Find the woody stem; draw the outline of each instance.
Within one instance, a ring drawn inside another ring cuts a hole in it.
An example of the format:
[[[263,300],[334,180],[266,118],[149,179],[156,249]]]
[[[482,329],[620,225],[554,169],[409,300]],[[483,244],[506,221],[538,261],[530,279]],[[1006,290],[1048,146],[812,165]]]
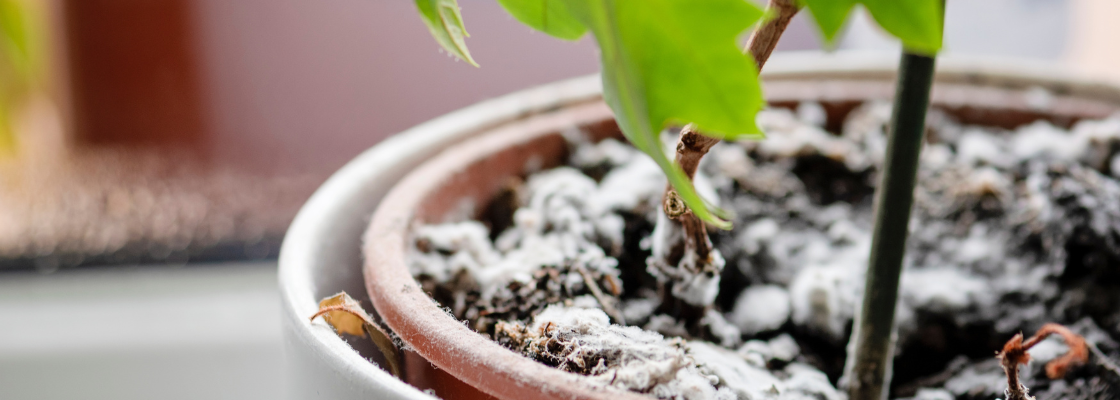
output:
[[[776,46],[783,32],[800,9],[795,0],[769,0],[767,10],[776,16],[762,24],[749,38],[746,51],[753,57],[759,70],[763,67]],[[666,188],[663,198],[663,210],[670,219],[680,224],[684,231],[684,243],[676,244],[672,247],[683,246],[691,247],[703,261],[711,251],[711,243],[708,238],[704,223],[686,207],[670,185]],[[702,134],[686,127],[681,132],[676,148],[675,160],[691,181],[694,177],[702,157],[720,140]]]

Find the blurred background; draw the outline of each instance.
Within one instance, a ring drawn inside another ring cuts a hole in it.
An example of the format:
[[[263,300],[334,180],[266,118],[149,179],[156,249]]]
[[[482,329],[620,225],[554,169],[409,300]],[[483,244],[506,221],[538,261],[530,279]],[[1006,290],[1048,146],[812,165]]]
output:
[[[0,252],[0,399],[113,398],[272,398],[281,394],[281,344],[275,258],[284,232],[300,205],[329,174],[367,148],[396,132],[475,102],[531,86],[597,72],[597,51],[592,41],[562,42],[532,31],[507,15],[494,0],[460,0],[471,52],[482,67],[476,69],[441,52],[407,0],[0,0]],[[1096,79],[1120,81],[1119,2],[1112,0],[958,0],[948,2],[945,53],[956,56],[1009,58],[1033,64],[1059,66]],[[899,48],[860,12],[833,50],[895,51]],[[784,35],[777,51],[822,50],[821,41],[801,14]]]

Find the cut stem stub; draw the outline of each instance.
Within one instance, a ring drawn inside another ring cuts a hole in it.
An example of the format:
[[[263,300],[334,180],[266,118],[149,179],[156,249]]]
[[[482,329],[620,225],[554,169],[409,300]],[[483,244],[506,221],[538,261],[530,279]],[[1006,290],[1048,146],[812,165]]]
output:
[[[1018,369],[1020,365],[1026,365],[1030,360],[1030,356],[1027,351],[1047,337],[1053,334],[1061,336],[1069,348],[1066,354],[1051,361],[1046,366],[1047,376],[1051,379],[1059,379],[1064,376],[1070,367],[1085,363],[1088,359],[1089,349],[1084,338],[1074,333],[1064,326],[1053,323],[1047,323],[1030,338],[1024,341],[1022,333],[1017,334],[1011,338],[997,355],[1008,379],[1008,387],[1005,392],[1006,400],[1035,400],[1029,394],[1029,389],[1021,382]]]

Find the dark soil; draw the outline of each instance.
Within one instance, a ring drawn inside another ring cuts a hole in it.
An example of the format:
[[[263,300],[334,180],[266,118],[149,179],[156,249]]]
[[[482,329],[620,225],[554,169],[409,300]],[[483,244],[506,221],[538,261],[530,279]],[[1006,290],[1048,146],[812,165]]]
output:
[[[1039,361],[1024,369],[1024,382],[1038,399],[1120,399],[1120,373],[1107,365],[1120,356],[1120,172],[1120,132],[1120,118],[1081,123],[1068,130],[1041,122],[1012,131],[957,125],[948,115],[934,114],[920,172],[900,304],[898,348],[891,390],[892,397],[987,399],[1002,397],[1006,382],[994,355],[1015,332],[1032,332],[1047,321],[1068,325],[1098,349],[1087,363],[1057,381],[1046,379]],[[843,374],[852,315],[862,286],[877,170],[886,115],[881,104],[868,104],[853,110],[839,132],[827,132],[779,110],[759,122],[771,137],[762,143],[722,144],[707,157],[702,169],[719,193],[721,204],[736,213],[733,231],[712,231],[712,241],[726,260],[715,308],[734,323],[735,305],[746,289],[767,284],[785,288],[792,306],[789,316],[779,326],[738,335],[740,340],[767,339],[790,333],[802,350],[798,359],[819,368],[837,385]],[[576,284],[574,263],[536,268],[533,284],[511,282],[485,303],[479,285],[465,271],[444,282],[431,275],[419,275],[426,291],[481,333],[494,335],[497,322],[527,321],[546,306],[594,293],[588,285]],[[726,341],[709,331],[698,333],[655,323],[657,312],[638,310],[638,302],[662,299],[656,280],[645,270],[649,248],[641,243],[652,232],[656,215],[642,208],[614,212],[622,219],[622,243],[597,243],[617,262],[618,280],[607,270],[584,271],[626,316],[625,323],[688,339],[712,340],[733,348],[739,341]],[[493,242],[515,222],[513,210],[526,204],[513,183],[482,214]],[[617,164],[572,162],[598,182]]]

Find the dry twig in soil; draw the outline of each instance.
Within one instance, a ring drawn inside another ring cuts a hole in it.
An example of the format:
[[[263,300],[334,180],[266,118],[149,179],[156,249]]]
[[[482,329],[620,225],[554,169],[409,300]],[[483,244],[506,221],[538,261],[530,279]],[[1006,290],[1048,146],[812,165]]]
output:
[[[622,314],[615,306],[618,297],[609,297],[604,294],[598,284],[587,270],[583,266],[576,265],[575,268],[582,277],[584,282],[594,297],[599,303],[604,312],[617,324],[622,325],[627,325]],[[613,293],[617,296],[618,293]]]

